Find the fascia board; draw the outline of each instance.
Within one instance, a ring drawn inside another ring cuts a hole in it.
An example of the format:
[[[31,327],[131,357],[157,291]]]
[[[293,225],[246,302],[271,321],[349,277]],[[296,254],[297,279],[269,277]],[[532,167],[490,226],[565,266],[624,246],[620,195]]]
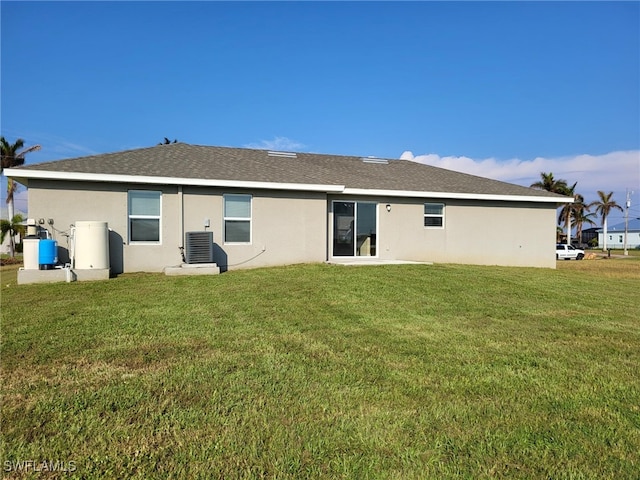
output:
[[[380,196],[412,198],[429,198],[529,202],[549,203],[562,204],[575,202],[572,197],[549,197],[463,193],[370,189],[348,188],[342,185],[307,184],[207,179],[104,174],[17,169],[5,169],[3,173],[8,177],[19,179],[31,179],[128,183],[159,185],[203,186],[254,189],[310,191],[332,193],[341,193],[347,195]]]
[[[183,178],[167,177],[85,173],[73,172],[58,172],[35,170],[5,169],[4,173],[9,177],[24,179],[58,180],[121,183],[134,183],[139,184],[162,185],[201,186],[256,189],[284,190],[313,191],[331,193],[344,192],[344,185],[305,184],[269,182],[243,181],[212,179]]]
[[[449,199],[480,200],[511,201],[523,202],[560,203],[573,203],[574,199],[570,197],[561,197],[557,198],[549,197],[511,195],[484,194],[468,193],[444,192],[409,191],[395,190],[359,189],[349,188],[345,188],[343,193],[350,195],[368,195],[398,197],[428,198]]]

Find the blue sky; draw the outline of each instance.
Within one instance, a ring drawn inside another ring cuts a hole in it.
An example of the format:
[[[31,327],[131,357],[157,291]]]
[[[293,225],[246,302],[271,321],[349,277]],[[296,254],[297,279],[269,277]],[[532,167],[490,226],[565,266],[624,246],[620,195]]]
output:
[[[623,204],[625,188],[635,189],[633,204],[640,217],[640,2],[28,2],[1,2],[1,130],[7,139],[24,138],[27,145],[40,144],[43,151],[28,155],[31,163],[153,145],[167,137],[194,144],[237,146],[409,159],[526,185],[536,180],[542,170],[574,183],[589,200],[598,189],[615,192],[614,199]]]

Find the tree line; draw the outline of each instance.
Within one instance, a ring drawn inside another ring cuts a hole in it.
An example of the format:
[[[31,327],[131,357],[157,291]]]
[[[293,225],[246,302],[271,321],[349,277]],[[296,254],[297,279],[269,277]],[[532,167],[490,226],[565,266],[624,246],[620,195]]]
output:
[[[540,189],[574,198],[574,203],[569,203],[564,205],[559,213],[558,222],[559,225],[563,224],[567,234],[567,243],[570,243],[572,225],[576,227],[576,233],[580,243],[582,243],[582,233],[584,224],[596,225],[594,218],[599,215],[602,219],[603,235],[603,251],[607,251],[607,218],[613,210],[618,210],[623,211],[623,208],[613,200],[613,196],[614,192],[597,191],[598,199],[586,205],[583,195],[576,192],[577,181],[570,187],[565,179],[555,179],[552,173],[541,172],[541,176],[540,180],[530,185],[533,188]],[[594,208],[593,212],[590,210]]]

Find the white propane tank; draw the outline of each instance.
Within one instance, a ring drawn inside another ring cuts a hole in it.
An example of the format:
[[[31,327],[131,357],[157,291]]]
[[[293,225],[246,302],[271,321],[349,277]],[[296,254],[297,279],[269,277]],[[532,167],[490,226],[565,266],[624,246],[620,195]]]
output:
[[[109,252],[109,236],[108,223],[100,221],[76,221],[74,231],[74,269],[110,269]]]

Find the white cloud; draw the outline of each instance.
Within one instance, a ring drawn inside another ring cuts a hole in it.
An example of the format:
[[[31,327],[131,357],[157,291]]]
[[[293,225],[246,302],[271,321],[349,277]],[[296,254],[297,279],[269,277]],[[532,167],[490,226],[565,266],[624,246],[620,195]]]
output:
[[[286,137],[276,137],[272,140],[263,140],[258,143],[255,143],[244,145],[245,148],[264,149],[268,150],[281,151],[298,151],[305,148],[305,145],[294,140],[292,140]]]
[[[474,159],[467,157],[441,157],[436,154],[414,155],[409,151],[405,151],[400,158],[430,165],[521,185],[528,186],[539,180],[541,172],[552,172],[555,178],[566,180],[569,185],[577,182],[576,191],[582,194],[587,201],[595,200],[598,190],[615,192],[614,198],[619,204],[623,205],[626,188],[635,191],[634,198],[640,198],[640,150],[613,152],[601,155],[580,155],[565,157],[547,158],[539,157],[532,160],[513,159],[500,161],[493,158],[481,159]]]

